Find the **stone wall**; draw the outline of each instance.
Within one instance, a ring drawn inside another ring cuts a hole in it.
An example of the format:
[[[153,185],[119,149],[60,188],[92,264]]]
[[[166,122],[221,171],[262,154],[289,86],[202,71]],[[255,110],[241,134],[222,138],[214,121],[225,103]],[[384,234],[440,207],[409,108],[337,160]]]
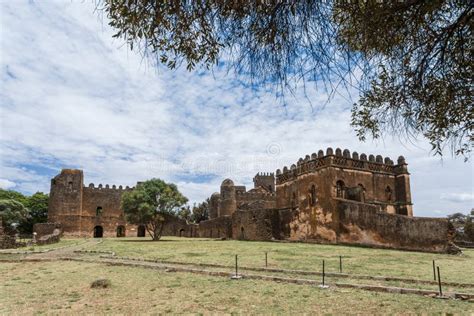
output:
[[[62,232],[62,227],[60,223],[35,223],[33,227],[33,232],[36,233],[36,237],[37,239],[42,237],[46,235],[50,235],[54,233],[57,229],[60,235]]]
[[[409,217],[406,216],[381,212],[377,206],[339,199],[337,202],[338,221],[339,225],[337,243],[356,244],[405,250],[450,253],[459,251],[452,242],[454,234],[454,229],[447,219],[433,218]]]
[[[172,216],[168,215],[166,218],[166,223],[163,229],[162,235],[165,236],[190,237],[198,237],[198,226],[194,224],[188,224],[185,220]]]
[[[198,232],[199,230],[199,237],[210,238],[232,238],[232,217],[228,216],[222,216],[220,217],[200,222]]]
[[[232,216],[232,238],[242,240],[271,240],[282,239],[284,238],[280,226],[281,221],[280,220],[279,211],[275,209],[259,209],[257,210],[237,210]]]

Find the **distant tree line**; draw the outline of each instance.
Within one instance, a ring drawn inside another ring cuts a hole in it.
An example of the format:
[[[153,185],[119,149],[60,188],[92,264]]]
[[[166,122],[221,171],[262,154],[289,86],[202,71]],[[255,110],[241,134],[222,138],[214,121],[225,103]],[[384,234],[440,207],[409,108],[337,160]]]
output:
[[[456,239],[461,240],[474,242],[474,208],[468,216],[464,214],[459,212],[449,215],[448,216],[449,221],[453,224],[456,230]]]
[[[191,223],[198,223],[209,219],[209,206],[210,200],[208,197],[206,200],[201,203],[196,204],[195,202],[192,207],[188,205],[187,205],[181,209],[178,213],[178,217],[187,221]]]
[[[4,229],[6,233],[12,233],[17,232],[25,234],[29,234],[33,232],[33,225],[36,223],[46,222],[47,220],[48,204],[49,196],[41,192],[37,192],[30,196],[28,196],[16,191],[0,189],[0,215]]]

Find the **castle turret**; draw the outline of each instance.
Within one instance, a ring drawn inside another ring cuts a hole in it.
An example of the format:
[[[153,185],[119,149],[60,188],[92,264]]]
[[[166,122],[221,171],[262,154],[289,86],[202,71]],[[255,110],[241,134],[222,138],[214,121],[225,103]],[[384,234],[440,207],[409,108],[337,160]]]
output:
[[[395,192],[397,203],[397,213],[410,216],[413,216],[413,208],[412,204],[409,173],[407,168],[407,164],[404,157],[400,156],[395,167],[396,176],[395,187]]]
[[[275,192],[275,178],[274,173],[258,173],[253,179],[254,184],[254,188],[262,187],[272,193]]]
[[[51,185],[48,209],[48,222],[64,222],[63,217],[74,216],[80,216],[82,208],[83,184],[83,174],[82,170],[72,169],[62,169],[61,173],[51,180]]]
[[[236,198],[235,186],[232,180],[226,179],[221,183],[220,194],[220,201],[218,211],[218,216],[232,215],[235,211],[237,207]]]
[[[216,192],[212,194],[210,198],[209,213],[209,218],[212,219],[217,218],[219,215],[219,210],[220,194]]]

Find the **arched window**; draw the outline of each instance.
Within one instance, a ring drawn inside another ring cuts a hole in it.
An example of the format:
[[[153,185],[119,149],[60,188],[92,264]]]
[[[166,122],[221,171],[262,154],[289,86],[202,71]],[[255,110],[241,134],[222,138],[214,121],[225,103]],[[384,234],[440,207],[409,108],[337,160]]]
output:
[[[360,198],[362,202],[365,202],[365,191],[366,191],[364,186],[363,185],[359,183],[358,186],[360,189]]]
[[[101,208],[103,207],[99,206],[96,208],[96,216],[101,216],[102,214],[103,209]]]
[[[340,180],[336,182],[336,197],[343,198],[344,198],[345,185],[343,181],[341,180]]]
[[[68,191],[71,192],[73,191],[73,183],[74,182],[70,181],[68,183]]]
[[[292,194],[292,198],[291,203],[292,207],[295,207],[297,203],[297,199],[296,192],[293,192]]]
[[[315,206],[317,201],[316,192],[316,190],[315,185],[312,185],[310,191],[310,206]]]
[[[392,191],[390,187],[391,186],[387,186],[385,190],[386,200],[387,202],[391,202],[392,200]]]

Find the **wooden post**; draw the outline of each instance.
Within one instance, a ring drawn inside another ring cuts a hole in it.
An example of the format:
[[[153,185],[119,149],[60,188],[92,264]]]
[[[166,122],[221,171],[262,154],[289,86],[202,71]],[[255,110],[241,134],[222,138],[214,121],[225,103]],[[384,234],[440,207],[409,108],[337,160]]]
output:
[[[268,267],[267,252],[265,252],[265,267],[267,268]]]
[[[235,275],[237,278],[238,274],[238,255],[235,255]]]
[[[325,286],[325,262],[323,259],[322,264],[322,285]]]
[[[440,275],[440,270],[438,265],[437,270],[438,279],[439,291],[439,295],[441,298],[443,294],[442,293],[442,289]]]
[[[339,260],[340,258],[339,263],[339,268],[341,274],[342,272],[342,256],[339,256]]]

